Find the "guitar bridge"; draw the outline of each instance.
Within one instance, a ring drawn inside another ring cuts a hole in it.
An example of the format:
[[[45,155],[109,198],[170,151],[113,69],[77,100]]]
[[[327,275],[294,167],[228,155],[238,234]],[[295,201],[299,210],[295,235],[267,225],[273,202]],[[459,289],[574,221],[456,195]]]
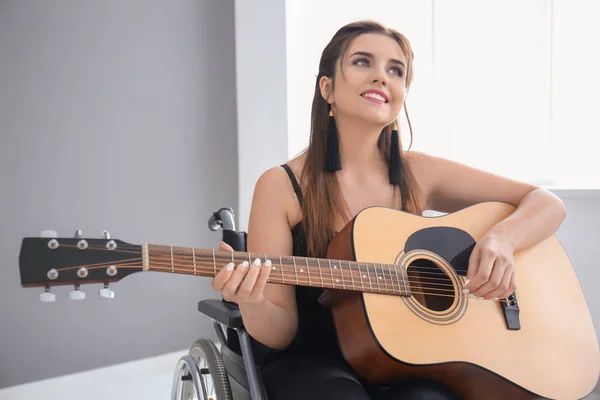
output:
[[[520,330],[520,320],[519,316],[520,310],[517,301],[516,295],[514,292],[506,299],[508,300],[501,303],[506,323],[509,330]]]

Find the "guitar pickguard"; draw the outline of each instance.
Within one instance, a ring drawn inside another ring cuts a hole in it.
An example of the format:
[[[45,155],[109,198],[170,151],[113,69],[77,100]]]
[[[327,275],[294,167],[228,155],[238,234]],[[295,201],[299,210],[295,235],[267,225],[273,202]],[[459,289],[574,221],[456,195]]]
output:
[[[432,227],[419,230],[413,233],[406,241],[404,251],[405,253],[419,249],[428,250],[435,253],[447,261],[460,276],[466,276],[468,270],[469,258],[476,244],[475,239],[468,233],[460,229],[453,227]]]
[[[466,276],[468,270],[469,260],[476,243],[475,239],[468,233],[460,229],[453,227],[430,227],[415,232],[406,240],[404,253],[419,249],[428,250],[435,253],[448,262],[455,271],[457,275]],[[509,297],[508,302],[502,303],[502,309],[508,330],[520,330],[519,309],[515,292]]]

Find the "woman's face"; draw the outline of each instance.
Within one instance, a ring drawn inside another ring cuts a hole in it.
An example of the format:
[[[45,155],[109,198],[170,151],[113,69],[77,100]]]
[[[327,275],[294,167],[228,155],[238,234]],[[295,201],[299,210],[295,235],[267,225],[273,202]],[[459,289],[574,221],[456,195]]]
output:
[[[348,117],[383,126],[390,124],[397,118],[404,102],[405,94],[405,77],[407,61],[398,43],[393,39],[385,35],[376,33],[369,33],[358,36],[351,42],[342,58],[336,67],[336,74],[332,92],[331,79],[326,77],[321,78],[320,86],[323,97],[331,104],[336,117]]]

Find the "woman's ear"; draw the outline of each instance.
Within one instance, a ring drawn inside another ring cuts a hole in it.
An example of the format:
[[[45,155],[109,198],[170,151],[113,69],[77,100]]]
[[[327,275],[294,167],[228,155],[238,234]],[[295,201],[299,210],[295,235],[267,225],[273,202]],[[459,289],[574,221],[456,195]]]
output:
[[[333,86],[331,78],[324,76],[322,76],[319,81],[319,86],[322,97],[330,104],[332,103],[331,99]]]

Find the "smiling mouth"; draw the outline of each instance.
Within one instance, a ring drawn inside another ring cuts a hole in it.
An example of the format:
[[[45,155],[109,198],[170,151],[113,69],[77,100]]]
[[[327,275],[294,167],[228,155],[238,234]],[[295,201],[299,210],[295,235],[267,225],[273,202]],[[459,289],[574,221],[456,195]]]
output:
[[[382,96],[376,93],[366,93],[361,95],[362,97],[367,99],[373,101],[381,103],[387,103],[388,101]]]

